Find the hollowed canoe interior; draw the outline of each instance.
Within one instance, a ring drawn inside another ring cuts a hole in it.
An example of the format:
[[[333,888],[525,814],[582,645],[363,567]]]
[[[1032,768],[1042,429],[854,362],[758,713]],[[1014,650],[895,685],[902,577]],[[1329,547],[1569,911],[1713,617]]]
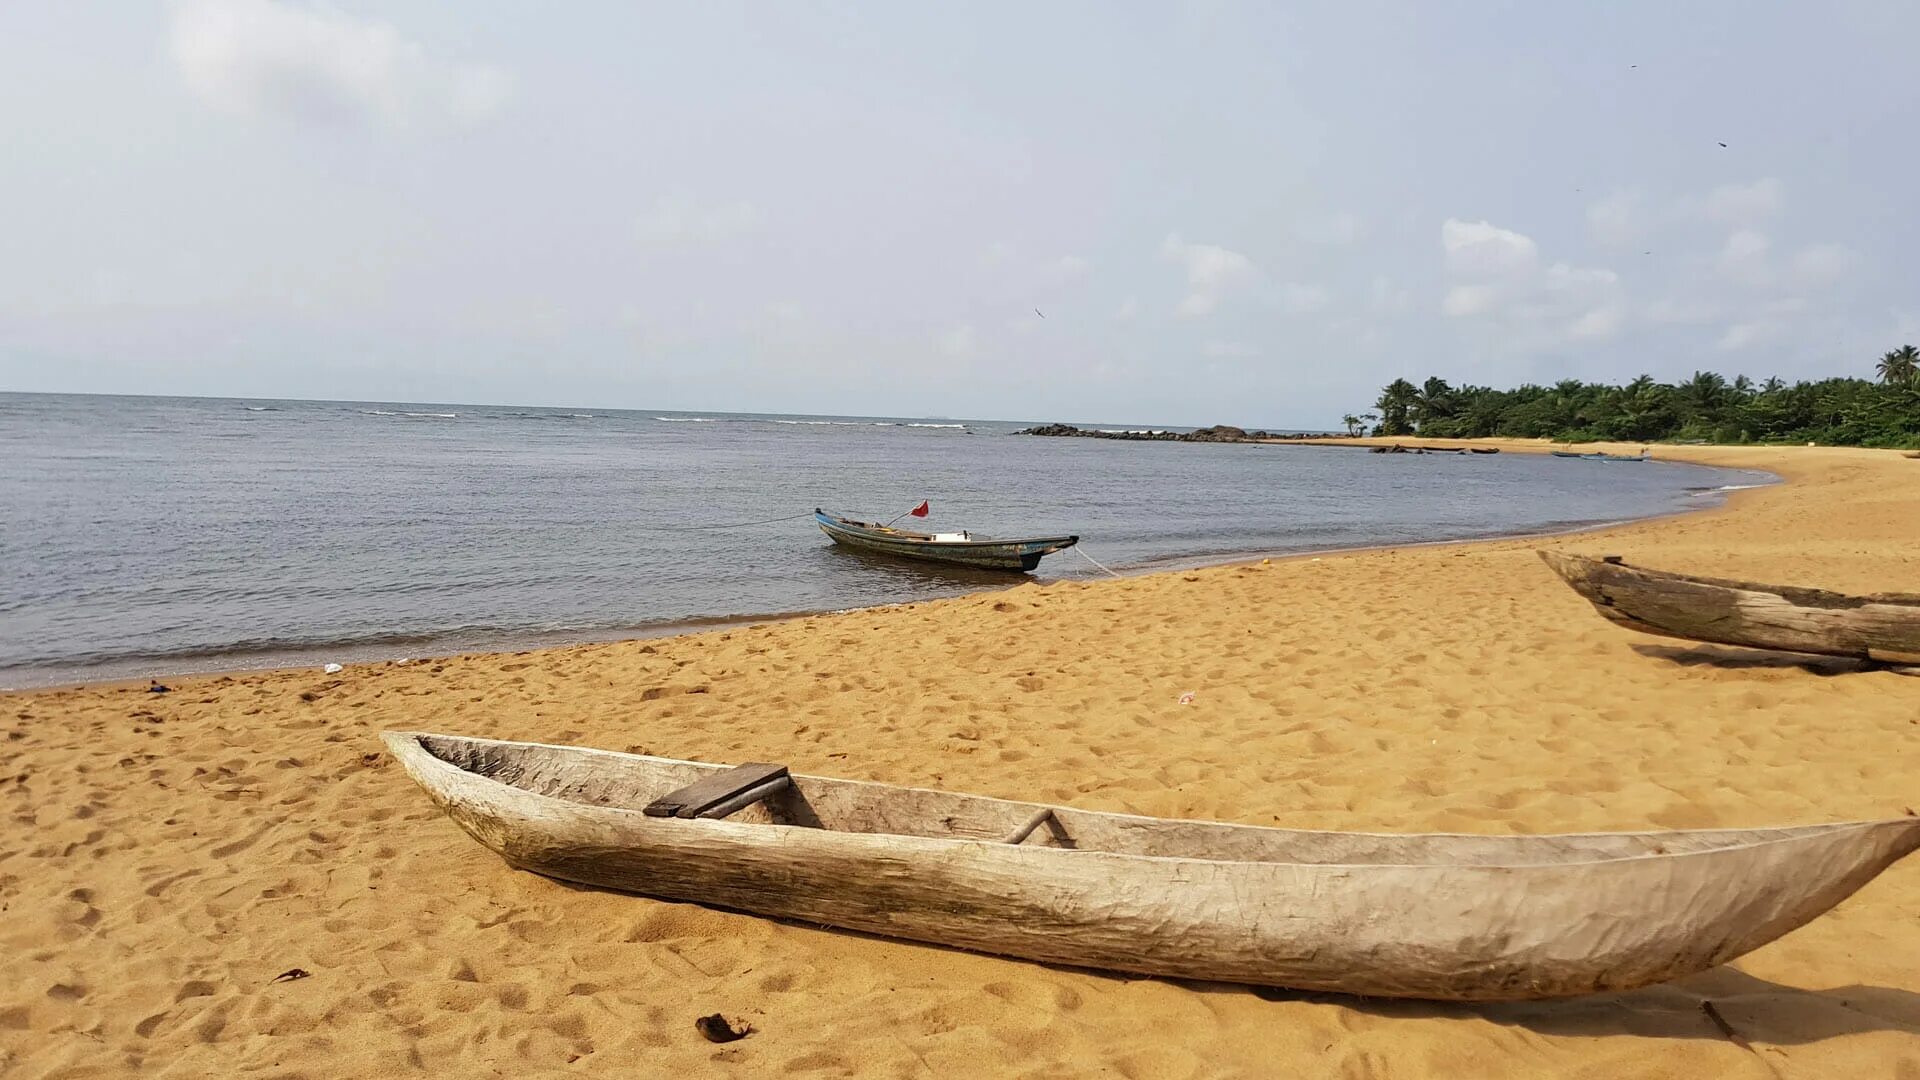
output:
[[[1161,819],[1055,807],[1055,821],[1035,831],[1024,846],[1223,861],[1359,865],[1537,865],[1685,854],[1792,839],[1856,826],[1845,824],[1776,829],[1541,835],[1382,834],[1297,830],[1216,822]],[[1000,840],[1044,805],[884,784],[795,775],[785,792],[728,816],[730,822],[960,840]],[[420,735],[417,745],[441,761],[472,774],[540,796],[638,815],[650,801],[726,767],[588,749]],[[651,818],[666,827],[701,828],[702,822]]]

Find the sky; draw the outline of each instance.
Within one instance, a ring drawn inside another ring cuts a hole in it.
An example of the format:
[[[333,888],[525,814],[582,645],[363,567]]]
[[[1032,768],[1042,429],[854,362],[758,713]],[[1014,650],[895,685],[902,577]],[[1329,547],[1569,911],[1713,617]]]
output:
[[[1911,3],[1256,3],[678,4],[182,0],[172,3],[0,5],[0,389],[1331,428],[1395,377],[1481,384],[1686,377],[1697,369],[1794,379],[1870,373],[1882,351],[1920,339],[1920,83],[1912,64],[1920,7]]]

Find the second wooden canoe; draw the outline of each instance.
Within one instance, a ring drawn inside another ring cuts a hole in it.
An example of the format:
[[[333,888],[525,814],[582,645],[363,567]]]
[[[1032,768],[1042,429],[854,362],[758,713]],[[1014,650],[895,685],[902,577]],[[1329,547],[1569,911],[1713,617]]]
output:
[[[1695,641],[1905,664],[1920,664],[1920,595],[1890,593],[1856,596],[1815,589],[1694,576],[1632,567],[1614,558],[1600,559],[1544,550],[1538,552],[1550,567],[1610,621],[1640,632]]]
[[[465,831],[517,868],[590,885],[1050,963],[1354,994],[1451,1000],[1517,1000],[1629,989],[1698,972],[1757,948],[1820,915],[1920,845],[1920,818],[1781,828],[1560,835],[1403,835],[1310,831],[1088,811],[876,783],[789,774],[777,765],[746,766],[737,792],[723,791],[725,766],[573,747],[390,731],[383,739],[398,762]]]

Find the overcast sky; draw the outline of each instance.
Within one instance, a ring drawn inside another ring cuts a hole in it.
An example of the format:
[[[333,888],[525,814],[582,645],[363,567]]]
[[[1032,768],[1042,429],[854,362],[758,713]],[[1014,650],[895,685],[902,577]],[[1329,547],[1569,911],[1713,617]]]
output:
[[[1869,372],[1880,351],[1920,338],[1919,5],[1910,3],[1311,4],[566,4],[190,0],[174,3],[0,5],[0,389],[1329,427],[1396,376],[1481,383],[1686,376],[1697,368],[1792,378]]]

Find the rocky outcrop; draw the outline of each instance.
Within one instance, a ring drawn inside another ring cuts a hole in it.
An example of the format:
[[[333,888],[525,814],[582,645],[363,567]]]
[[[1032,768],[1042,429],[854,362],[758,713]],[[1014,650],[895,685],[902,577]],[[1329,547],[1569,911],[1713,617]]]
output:
[[[1025,429],[1015,434],[1054,437],[1077,437],[1135,441],[1159,441],[1209,443],[1227,443],[1250,442],[1289,437],[1258,430],[1250,432],[1232,425],[1219,425],[1190,431],[1082,429],[1072,425],[1056,423]]]

